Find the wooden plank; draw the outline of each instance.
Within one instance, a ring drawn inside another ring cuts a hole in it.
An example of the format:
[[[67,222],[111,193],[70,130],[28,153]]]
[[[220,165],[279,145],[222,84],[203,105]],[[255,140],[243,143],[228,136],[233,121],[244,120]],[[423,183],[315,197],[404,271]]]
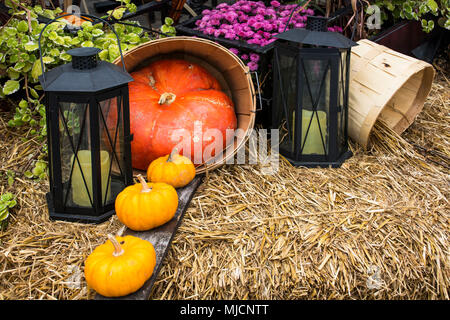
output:
[[[150,279],[137,291],[126,296],[115,298],[108,298],[96,293],[94,300],[146,300],[148,299],[163,262],[164,258],[168,251],[168,249],[177,229],[196,190],[201,183],[204,174],[200,175],[197,175],[192,182],[183,188],[177,189],[179,200],[178,208],[173,219],[162,226],[148,231],[141,232],[137,232],[127,228],[123,235],[132,235],[148,241],[152,243],[156,252],[156,263],[154,271]]]

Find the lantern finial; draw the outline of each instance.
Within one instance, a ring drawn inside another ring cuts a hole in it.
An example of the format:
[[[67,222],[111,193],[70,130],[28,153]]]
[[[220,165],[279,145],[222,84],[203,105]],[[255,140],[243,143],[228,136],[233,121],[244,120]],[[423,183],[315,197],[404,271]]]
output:
[[[314,16],[308,16],[307,20],[306,29],[312,31],[327,32],[327,30],[328,18],[324,17]]]
[[[72,56],[72,68],[79,70],[87,70],[95,68],[97,65],[97,55],[101,50],[97,48],[93,47],[81,47],[74,49],[68,50],[67,53]]]

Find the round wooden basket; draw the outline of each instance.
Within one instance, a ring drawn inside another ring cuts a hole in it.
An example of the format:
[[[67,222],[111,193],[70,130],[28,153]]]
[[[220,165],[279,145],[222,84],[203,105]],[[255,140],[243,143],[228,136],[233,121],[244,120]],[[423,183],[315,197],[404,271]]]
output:
[[[365,39],[358,41],[359,45],[352,48],[349,96],[349,116],[348,131],[351,138],[366,148],[371,131],[378,118],[382,119],[391,129],[400,134],[410,126],[422,109],[427,97],[430,92],[435,73],[434,68],[428,63],[400,53]]]
[[[225,150],[212,161],[208,164],[204,164],[196,168],[197,174],[214,169],[228,162],[245,143],[248,139],[248,131],[253,128],[255,120],[256,104],[256,100],[255,91],[249,70],[238,57],[224,47],[216,43],[209,40],[198,38],[179,36],[155,40],[145,43],[132,49],[124,54],[124,60],[125,66],[128,72],[132,72],[156,60],[161,59],[180,58],[200,65],[210,72],[219,82],[223,90],[232,100],[234,104],[237,121],[237,129],[241,129],[246,134],[237,134],[234,138],[234,142],[229,144]],[[117,58],[113,63],[122,67],[121,59]]]

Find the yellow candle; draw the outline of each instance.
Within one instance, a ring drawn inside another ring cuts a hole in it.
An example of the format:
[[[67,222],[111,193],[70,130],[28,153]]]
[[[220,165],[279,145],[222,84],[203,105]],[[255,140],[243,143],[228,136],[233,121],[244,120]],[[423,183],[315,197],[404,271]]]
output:
[[[71,185],[73,202],[80,206],[92,206],[89,197],[90,196],[93,202],[92,182],[91,153],[89,150],[82,150],[77,152],[79,163],[75,160],[72,177],[72,187]],[[102,196],[102,203],[104,200],[108,181],[108,177],[110,165],[110,156],[108,152],[103,150],[100,152],[101,172]],[[110,201],[111,195],[111,184],[108,188],[108,192],[106,202]],[[89,191],[89,195],[82,177],[83,176]],[[74,154],[71,158],[71,163],[73,163]],[[80,170],[80,164],[83,175]]]
[[[309,125],[309,130],[302,154],[315,154],[324,155],[325,153],[323,145],[327,145],[326,139],[327,133],[327,117],[326,112],[322,111],[317,111],[317,115],[312,111],[306,110],[302,110],[302,137],[301,141],[302,147],[305,139],[306,132]],[[317,120],[317,116],[319,118],[320,128]],[[313,117],[312,121],[310,126],[311,117]],[[320,132],[322,132],[322,137],[321,136]],[[322,142],[322,138],[323,136],[323,144]]]

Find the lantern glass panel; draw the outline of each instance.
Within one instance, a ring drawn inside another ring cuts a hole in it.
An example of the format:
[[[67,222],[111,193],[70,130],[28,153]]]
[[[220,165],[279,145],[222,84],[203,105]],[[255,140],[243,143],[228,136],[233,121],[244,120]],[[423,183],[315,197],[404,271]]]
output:
[[[73,207],[92,207],[93,202],[92,185],[92,177],[90,144],[89,123],[89,103],[81,103],[59,102],[59,121],[60,143],[61,169],[62,184],[63,190],[62,199],[64,207],[68,206]]]
[[[295,116],[297,93],[297,57],[294,55],[285,54],[281,53],[277,61],[278,65],[277,68],[279,77],[277,78],[280,82],[279,90],[274,91],[274,100],[277,101],[281,108],[276,111],[274,119],[280,131],[280,148],[289,154],[293,154],[295,149],[295,140],[294,136],[295,132]]]
[[[123,112],[123,98],[121,96],[103,100],[98,102],[99,116],[99,124],[100,148],[101,152],[107,153],[109,159],[105,167],[101,166],[102,184],[102,190],[108,191],[102,194],[102,200],[104,205],[111,204],[118,194],[126,185],[126,180],[125,147],[123,143],[124,139]],[[108,179],[105,177],[111,177]]]
[[[328,129],[330,97],[330,65],[328,60],[323,60],[301,59],[303,71],[302,74],[303,93],[302,98],[302,122],[301,131],[302,135],[301,142],[301,155],[307,155],[314,154],[323,155],[328,154]]]

